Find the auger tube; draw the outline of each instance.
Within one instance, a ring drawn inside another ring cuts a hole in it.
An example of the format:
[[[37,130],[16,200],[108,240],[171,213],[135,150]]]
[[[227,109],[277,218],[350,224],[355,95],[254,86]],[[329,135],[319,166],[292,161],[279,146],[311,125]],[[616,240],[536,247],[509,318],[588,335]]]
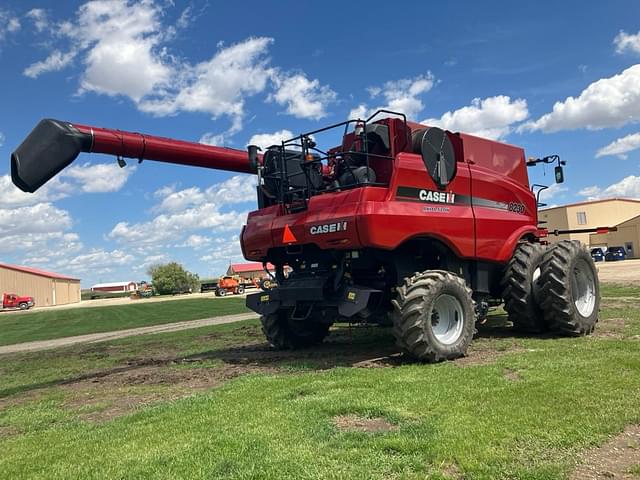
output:
[[[50,119],[42,119],[11,155],[11,172],[13,183],[23,191],[33,193],[74,161],[81,152],[111,154],[119,157],[149,160],[229,171],[255,174],[262,157],[253,155],[251,161],[247,151],[214,146],[131,132],[94,127]]]

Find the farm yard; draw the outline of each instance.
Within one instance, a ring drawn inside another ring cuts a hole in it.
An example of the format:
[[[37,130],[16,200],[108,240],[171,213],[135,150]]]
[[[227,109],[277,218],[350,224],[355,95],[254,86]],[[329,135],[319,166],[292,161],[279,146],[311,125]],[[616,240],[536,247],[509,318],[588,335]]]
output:
[[[397,351],[388,328],[337,326],[323,345],[302,351],[276,352],[267,345],[255,320],[34,352],[0,355],[0,476],[7,478],[418,478],[450,479],[511,478],[543,479],[637,478],[640,466],[640,396],[640,307],[640,287],[603,285],[601,321],[592,337],[560,338],[515,335],[501,310],[496,310],[479,330],[467,358],[429,366],[407,362]],[[1,317],[0,325],[20,319],[29,335],[11,334],[12,342],[55,337],[57,323],[69,334],[89,331],[77,320],[65,320],[65,315],[102,313],[102,326],[131,327],[126,306],[53,311]],[[209,300],[206,312],[193,305],[190,318],[242,312],[235,299]],[[154,305],[136,305],[136,325],[150,325]],[[186,301],[163,303],[165,309]]]

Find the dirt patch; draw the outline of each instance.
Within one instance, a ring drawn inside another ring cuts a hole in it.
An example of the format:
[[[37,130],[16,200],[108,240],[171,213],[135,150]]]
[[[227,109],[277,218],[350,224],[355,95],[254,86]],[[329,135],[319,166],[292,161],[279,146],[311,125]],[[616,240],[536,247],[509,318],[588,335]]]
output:
[[[96,422],[106,421],[129,413],[142,406],[146,406],[161,402],[171,401],[191,395],[197,392],[217,387],[229,380],[248,373],[269,373],[277,370],[257,366],[241,367],[230,365],[208,368],[183,368],[159,366],[145,366],[130,370],[118,371],[112,374],[99,376],[89,380],[84,380],[68,384],[63,387],[68,398],[63,407],[76,411],[80,419]]]
[[[518,371],[508,368],[506,368],[503,373],[504,378],[512,382],[517,382],[522,380],[522,378]]]
[[[605,338],[620,339],[624,338],[625,318],[617,317],[615,318],[609,318],[601,319],[598,323],[594,331],[593,336],[599,338]]]
[[[638,478],[628,471],[640,463],[640,425],[634,425],[626,428],[623,432],[607,441],[604,445],[587,451],[582,454],[577,467],[572,474],[570,480],[629,479]]]
[[[506,346],[502,345],[499,347],[490,343],[484,343],[480,340],[474,340],[469,349],[466,356],[455,360],[453,364],[462,367],[488,365],[496,362],[501,357],[507,354],[514,353],[521,353],[526,351],[526,349],[514,341],[510,345]]]
[[[0,426],[0,438],[7,438],[16,435],[17,435],[21,432],[15,427],[11,426]]]
[[[387,420],[381,417],[367,418],[354,415],[341,415],[333,418],[333,422],[337,429],[342,431],[355,432],[378,433],[384,433],[398,430],[398,426],[391,423]]]
[[[453,464],[445,464],[441,469],[442,473],[448,478],[452,480],[462,480],[464,477],[457,465]]]

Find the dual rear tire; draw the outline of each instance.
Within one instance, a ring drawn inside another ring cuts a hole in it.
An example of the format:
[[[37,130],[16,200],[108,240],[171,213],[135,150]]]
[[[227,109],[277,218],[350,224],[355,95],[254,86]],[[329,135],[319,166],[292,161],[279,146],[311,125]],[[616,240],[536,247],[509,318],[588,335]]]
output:
[[[547,248],[534,244],[524,243],[519,245],[507,267],[503,282],[503,296],[505,307],[510,319],[518,330],[529,332],[551,332],[566,335],[576,336],[590,334],[597,324],[600,299],[597,272],[595,265],[588,251],[579,242],[564,240]]]

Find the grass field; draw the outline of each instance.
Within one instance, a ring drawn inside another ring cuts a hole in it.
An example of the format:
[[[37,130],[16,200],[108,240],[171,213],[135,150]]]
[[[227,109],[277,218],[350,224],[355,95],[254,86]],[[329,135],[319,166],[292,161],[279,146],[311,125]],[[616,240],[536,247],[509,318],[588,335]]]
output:
[[[640,309],[637,304],[640,289],[607,287],[599,326],[594,336],[579,338],[522,337],[514,334],[499,310],[479,332],[466,359],[434,365],[410,364],[397,355],[388,329],[336,327],[325,345],[300,352],[274,352],[263,341],[257,320],[37,353],[1,356],[0,365],[0,478],[239,478],[560,479],[567,478],[585,449],[600,444],[629,424],[640,423]],[[623,472],[639,475],[640,459],[625,466]],[[640,453],[640,445],[628,445],[630,454]]]
[[[244,304],[244,298],[231,298],[220,299],[206,298],[150,303],[146,303],[143,299],[132,305],[125,305],[52,310],[42,310],[29,313],[0,315],[0,346],[31,341],[52,339],[84,334],[110,331],[212,317],[216,316],[248,312]]]

